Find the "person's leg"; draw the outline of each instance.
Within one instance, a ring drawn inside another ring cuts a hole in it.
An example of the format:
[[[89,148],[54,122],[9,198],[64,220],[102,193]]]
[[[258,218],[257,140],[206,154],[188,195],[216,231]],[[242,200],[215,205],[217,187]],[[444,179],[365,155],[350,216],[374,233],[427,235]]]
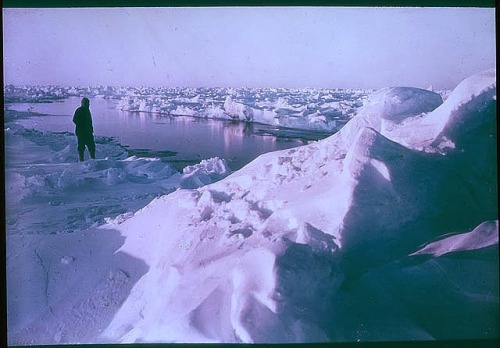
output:
[[[79,156],[79,161],[84,161],[84,160],[85,142],[83,138],[84,137],[79,136],[78,139],[78,144],[77,148]]]
[[[90,154],[90,157],[93,159],[95,159],[95,148],[96,150],[95,142],[93,136],[94,135],[90,135],[89,140],[88,138],[87,146],[89,150]]]

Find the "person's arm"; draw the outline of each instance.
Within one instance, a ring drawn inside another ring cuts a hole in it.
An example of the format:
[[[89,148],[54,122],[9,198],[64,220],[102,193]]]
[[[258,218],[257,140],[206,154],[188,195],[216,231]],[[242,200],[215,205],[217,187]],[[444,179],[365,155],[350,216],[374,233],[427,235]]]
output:
[[[73,121],[74,124],[77,125],[79,121],[78,118],[79,110],[77,109],[74,114]]]
[[[94,132],[92,119],[91,112],[89,111],[90,127],[91,133],[92,133]]]

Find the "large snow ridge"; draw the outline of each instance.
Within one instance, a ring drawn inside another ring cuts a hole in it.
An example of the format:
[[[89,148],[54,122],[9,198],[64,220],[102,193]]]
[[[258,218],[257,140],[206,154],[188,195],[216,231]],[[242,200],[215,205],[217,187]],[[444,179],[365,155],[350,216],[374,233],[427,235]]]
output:
[[[37,313],[18,319],[9,334],[9,343],[142,342],[301,342],[487,338],[499,337],[498,236],[496,150],[496,86],[494,69],[464,80],[444,102],[438,94],[415,88],[389,88],[378,91],[340,131],[329,138],[301,147],[262,155],[240,170],[213,184],[189,180],[189,174],[200,169],[188,168],[184,188],[157,198],[127,219],[114,220],[98,228],[39,242],[36,252],[41,271],[30,276],[41,284],[35,304],[19,297],[16,309]],[[215,174],[225,171],[224,163],[213,166]],[[14,314],[9,311],[9,320],[16,321]]]

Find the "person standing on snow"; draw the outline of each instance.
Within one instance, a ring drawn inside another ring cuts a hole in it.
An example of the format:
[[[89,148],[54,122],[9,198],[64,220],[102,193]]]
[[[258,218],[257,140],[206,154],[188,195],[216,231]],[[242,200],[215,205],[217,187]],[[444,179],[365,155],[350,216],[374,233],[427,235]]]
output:
[[[83,98],[81,102],[81,106],[76,109],[73,119],[73,123],[77,126],[76,127],[75,133],[78,139],[78,147],[79,161],[84,161],[84,155],[85,147],[87,147],[89,151],[91,159],[95,159],[95,145],[93,133],[92,116],[89,108],[90,102],[88,98]]]

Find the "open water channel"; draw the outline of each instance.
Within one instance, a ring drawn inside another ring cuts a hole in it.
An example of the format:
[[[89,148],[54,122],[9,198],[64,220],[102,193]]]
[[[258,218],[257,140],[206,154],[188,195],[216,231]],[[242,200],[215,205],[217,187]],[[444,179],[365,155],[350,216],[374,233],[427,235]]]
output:
[[[95,135],[113,137],[133,155],[141,157],[158,157],[170,163],[179,170],[188,165],[197,163],[201,160],[216,157],[225,158],[233,171],[239,169],[263,153],[299,146],[328,135],[305,131],[289,130],[266,125],[223,120],[206,119],[183,116],[171,116],[148,113],[123,111],[116,109],[118,101],[110,99],[90,98],[90,108],[92,113]],[[22,126],[42,131],[61,132],[74,132],[72,117],[76,108],[80,106],[81,98],[73,97],[51,103],[22,103],[6,104],[7,109],[32,112],[35,116],[18,120]],[[100,151],[97,147],[97,159]]]

